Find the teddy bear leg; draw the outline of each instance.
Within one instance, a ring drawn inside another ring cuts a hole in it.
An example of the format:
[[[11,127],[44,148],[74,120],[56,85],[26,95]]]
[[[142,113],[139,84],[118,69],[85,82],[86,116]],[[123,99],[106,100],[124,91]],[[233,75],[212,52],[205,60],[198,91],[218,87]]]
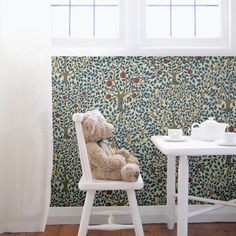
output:
[[[139,177],[140,171],[138,165],[131,163],[129,163],[125,165],[121,170],[121,177],[123,181],[132,182],[137,181],[138,177]]]
[[[121,173],[120,169],[118,169],[110,171],[104,169],[96,168],[92,171],[93,178],[97,179],[112,180],[120,180],[121,178]]]
[[[116,151],[116,154],[118,154],[122,155],[125,159],[127,163],[133,163],[138,165],[139,164],[138,159],[127,150],[123,148],[119,149]]]

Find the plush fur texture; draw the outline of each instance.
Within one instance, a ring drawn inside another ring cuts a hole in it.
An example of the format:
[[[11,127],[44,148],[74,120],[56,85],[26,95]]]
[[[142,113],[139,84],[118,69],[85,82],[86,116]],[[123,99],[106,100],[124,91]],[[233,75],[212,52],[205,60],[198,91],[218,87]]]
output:
[[[83,131],[87,148],[91,169],[92,174],[94,178],[100,179],[115,180],[121,180],[131,182],[137,180],[140,172],[138,164],[138,160],[124,148],[120,149],[115,149],[110,146],[106,140],[112,133],[114,129],[114,126],[108,122],[106,120],[99,110],[87,111],[84,115],[82,123]]]

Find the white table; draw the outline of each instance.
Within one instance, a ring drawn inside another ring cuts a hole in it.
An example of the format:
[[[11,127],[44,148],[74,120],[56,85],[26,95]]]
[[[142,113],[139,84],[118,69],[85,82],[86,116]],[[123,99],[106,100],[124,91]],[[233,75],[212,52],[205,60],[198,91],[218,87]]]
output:
[[[208,155],[236,155],[236,146],[222,146],[214,142],[209,142],[191,139],[190,137],[185,137],[187,141],[181,142],[172,142],[165,140],[168,138],[165,136],[152,136],[151,140],[160,151],[167,156],[167,223],[169,229],[173,229],[175,221],[175,197],[179,198],[178,199],[177,214],[177,236],[187,236],[188,232],[188,217],[210,211],[221,207],[226,205],[236,207],[236,200],[226,201],[215,200],[192,196],[188,196],[188,187],[189,169],[188,160],[191,156]],[[216,205],[211,206],[207,209],[197,211],[190,214],[188,212],[188,200],[194,200],[208,202],[216,204]],[[175,169],[177,155],[179,156],[178,189],[178,194],[175,193],[175,175],[176,167]]]

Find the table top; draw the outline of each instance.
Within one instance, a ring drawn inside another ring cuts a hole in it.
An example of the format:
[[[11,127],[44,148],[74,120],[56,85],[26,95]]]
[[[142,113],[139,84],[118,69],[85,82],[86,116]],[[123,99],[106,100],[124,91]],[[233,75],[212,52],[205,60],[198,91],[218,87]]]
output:
[[[184,136],[182,141],[175,142],[171,141],[168,141],[168,137],[166,136],[153,136],[152,135],[151,140],[160,151],[166,155],[172,155],[176,156],[185,155],[191,156],[198,155],[236,155],[236,145],[230,146],[220,145],[220,141],[204,141],[193,139],[192,138],[188,136]]]

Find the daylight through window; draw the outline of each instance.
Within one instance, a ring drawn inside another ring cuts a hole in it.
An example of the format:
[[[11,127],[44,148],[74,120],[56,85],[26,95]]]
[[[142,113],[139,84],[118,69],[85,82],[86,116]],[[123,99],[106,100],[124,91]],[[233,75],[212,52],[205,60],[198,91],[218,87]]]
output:
[[[204,38],[215,38],[221,36],[221,5],[219,0],[146,0],[145,8],[146,12],[146,30],[147,38],[166,38],[170,37],[177,38],[191,38],[195,37]]]
[[[52,30],[53,38],[117,38],[119,35],[119,0],[52,0],[52,15],[53,25]]]

